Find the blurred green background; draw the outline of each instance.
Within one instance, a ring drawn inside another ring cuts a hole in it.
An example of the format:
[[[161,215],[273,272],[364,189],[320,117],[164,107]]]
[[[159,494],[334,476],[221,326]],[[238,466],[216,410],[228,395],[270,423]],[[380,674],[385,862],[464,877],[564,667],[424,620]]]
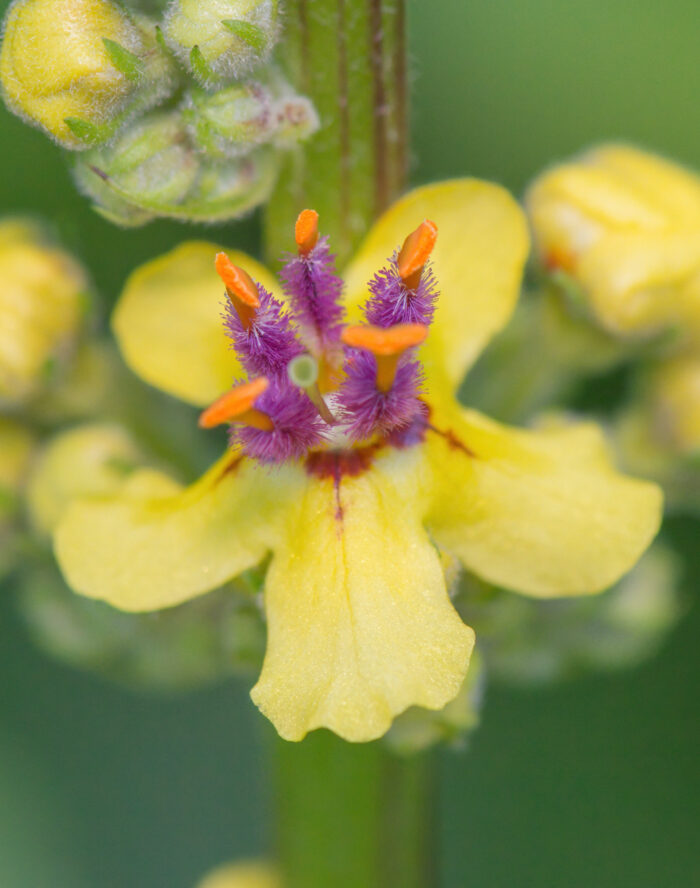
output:
[[[244,683],[234,681],[192,694],[167,698],[136,695],[48,660],[32,648],[14,611],[10,589],[3,589],[0,606],[0,888],[191,888],[204,869],[230,857],[261,853],[266,845],[265,727],[248,700]],[[659,657],[633,672],[589,677],[545,691],[489,688],[482,726],[466,754],[442,753],[441,842],[444,888],[651,888],[700,885],[700,779],[698,685],[700,674],[700,613],[694,604],[700,572],[697,522],[676,518],[667,527],[688,561],[685,585],[692,608]],[[480,0],[410,2],[411,49],[414,75],[414,181],[471,173],[501,181],[517,192],[544,165],[598,139],[626,138],[700,167],[700,67],[697,63],[700,14],[697,0]],[[0,110],[1,153],[0,212],[42,212],[55,223],[65,243],[86,261],[107,304],[134,265],[185,238],[203,234],[252,250],[257,242],[257,220],[203,232],[164,222],[136,231],[119,231],[99,219],[73,191],[62,154],[37,133]]]

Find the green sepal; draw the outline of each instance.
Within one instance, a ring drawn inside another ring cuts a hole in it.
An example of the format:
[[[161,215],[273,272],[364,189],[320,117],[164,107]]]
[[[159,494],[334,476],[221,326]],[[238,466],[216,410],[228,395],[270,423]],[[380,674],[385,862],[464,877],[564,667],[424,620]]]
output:
[[[63,120],[72,133],[83,142],[88,145],[100,144],[106,137],[105,128],[78,117],[68,117]]]
[[[249,45],[257,51],[262,52],[266,45],[266,36],[264,31],[259,27],[243,20],[231,19],[226,19],[221,22],[231,33]]]
[[[195,45],[190,52],[190,62],[193,72],[198,79],[205,82],[215,81],[219,79],[208,64],[198,45]]]
[[[136,83],[143,77],[144,71],[143,65],[140,59],[133,53],[128,50],[119,43],[108,38],[103,38],[103,43],[113,65],[129,80]]]

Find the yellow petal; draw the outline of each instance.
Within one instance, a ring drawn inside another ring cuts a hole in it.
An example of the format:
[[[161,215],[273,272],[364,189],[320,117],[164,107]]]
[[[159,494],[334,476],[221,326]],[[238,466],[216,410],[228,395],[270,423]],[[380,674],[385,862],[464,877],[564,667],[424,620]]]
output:
[[[434,424],[443,433],[429,432],[427,446],[436,481],[436,495],[427,525],[438,545],[455,553],[467,568],[490,582],[537,597],[561,596],[597,592],[611,585],[633,566],[656,534],[661,516],[661,494],[656,485],[626,477],[616,472],[609,460],[602,435],[594,424],[557,426],[530,431],[506,428],[472,411],[455,409],[451,414],[435,417]]]
[[[146,470],[135,472],[117,496],[100,499],[86,499],[73,503],[63,514],[55,533],[55,552],[69,586],[87,597],[102,599],[125,611],[148,611],[172,606],[215,588],[262,559],[271,545],[277,501],[283,499],[287,477],[281,469],[274,476],[229,453],[195,484],[185,489],[158,471]]]
[[[458,383],[490,338],[507,323],[518,298],[523,267],[528,251],[528,234],[522,211],[506,190],[496,185],[476,180],[464,179],[429,185],[412,191],[392,206],[374,225],[345,275],[349,304],[358,318],[357,308],[367,296],[366,284],[421,221],[427,218],[436,223],[439,232],[432,260],[440,294],[435,320],[422,352],[429,376],[446,374],[453,385]]]
[[[439,556],[420,523],[424,503],[418,489],[421,454],[419,450],[401,453],[395,451],[377,460],[375,466],[359,477],[343,477],[337,490],[332,479],[310,480],[294,509],[289,512],[284,540],[277,548],[266,578],[265,603],[268,622],[268,646],[262,673],[251,695],[254,701],[286,740],[301,740],[308,731],[325,726],[350,741],[368,741],[384,734],[397,714],[413,704],[437,710],[457,695],[466,672],[474,638],[472,630],[462,623],[449,601]]]
[[[144,380],[168,393],[199,406],[208,404],[229,387],[241,369],[225,333],[221,315],[225,297],[224,288],[214,268],[215,255],[222,248],[206,242],[185,242],[170,252],[144,264],[129,277],[113,316],[113,328],[127,364]],[[229,251],[230,260],[244,268],[266,288],[275,291],[278,287],[269,272],[255,260],[243,253]]]

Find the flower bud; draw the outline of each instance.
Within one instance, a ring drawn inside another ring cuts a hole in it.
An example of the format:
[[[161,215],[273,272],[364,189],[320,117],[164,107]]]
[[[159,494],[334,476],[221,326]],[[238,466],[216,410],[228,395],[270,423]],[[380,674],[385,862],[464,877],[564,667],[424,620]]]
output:
[[[163,31],[166,43],[201,84],[210,86],[222,80],[230,80],[238,78],[268,59],[277,35],[278,25],[277,0],[172,0],[165,13]]]
[[[222,89],[213,94],[195,90],[191,91],[186,98],[183,114],[188,124],[194,142],[210,157],[235,157],[250,152],[253,147],[270,142],[279,148],[289,148],[311,135],[318,128],[318,119],[312,104],[306,99],[292,93],[280,99],[270,88],[259,82],[250,81]]]
[[[74,174],[78,188],[92,199],[98,212],[115,223],[127,226],[140,225],[165,212],[170,207],[176,207],[184,202],[198,175],[199,163],[188,143],[179,114],[172,113],[153,113],[129,125],[119,133],[114,141],[108,145],[82,154],[76,160]]]
[[[221,162],[200,156],[188,139],[181,113],[174,111],[166,113],[153,113],[126,127],[110,145],[79,155],[74,168],[74,176],[79,189],[91,199],[97,212],[119,225],[136,227],[161,216],[188,221],[223,221],[240,215],[264,201],[271,191],[277,173],[277,160],[269,150],[263,150],[253,155]]]
[[[9,108],[28,122],[41,128],[65,148],[80,150],[108,139],[129,114],[150,107],[170,92],[174,85],[174,68],[164,52],[157,46],[155,27],[144,18],[131,18],[120,6],[107,0],[15,0],[8,13],[0,58],[0,81],[4,98]]]
[[[118,426],[107,424],[89,424],[59,434],[50,441],[37,458],[27,485],[27,502],[30,520],[35,530],[41,535],[48,535],[56,524],[64,510],[74,499],[86,496],[104,496],[116,491],[128,476],[143,460],[136,445],[127,433]]]
[[[17,404],[37,393],[46,382],[56,363],[67,355],[79,331],[85,309],[88,284],[84,272],[74,260],[64,252],[43,242],[38,228],[13,221],[0,222],[0,403]]]
[[[603,146],[543,173],[531,186],[526,197],[537,253],[544,268],[569,275],[579,286],[592,314],[605,329],[620,337],[648,336],[671,327],[693,342],[700,342],[700,177],[671,162],[630,147]]]

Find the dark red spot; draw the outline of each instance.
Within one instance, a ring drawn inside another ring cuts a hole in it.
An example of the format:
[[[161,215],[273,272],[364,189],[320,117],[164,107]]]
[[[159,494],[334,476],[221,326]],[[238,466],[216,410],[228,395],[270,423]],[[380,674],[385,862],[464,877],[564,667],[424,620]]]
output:
[[[368,470],[371,466],[375,453],[383,447],[383,442],[366,446],[337,451],[319,451],[310,453],[306,461],[307,472],[314,477],[338,479],[345,477],[356,477]]]

